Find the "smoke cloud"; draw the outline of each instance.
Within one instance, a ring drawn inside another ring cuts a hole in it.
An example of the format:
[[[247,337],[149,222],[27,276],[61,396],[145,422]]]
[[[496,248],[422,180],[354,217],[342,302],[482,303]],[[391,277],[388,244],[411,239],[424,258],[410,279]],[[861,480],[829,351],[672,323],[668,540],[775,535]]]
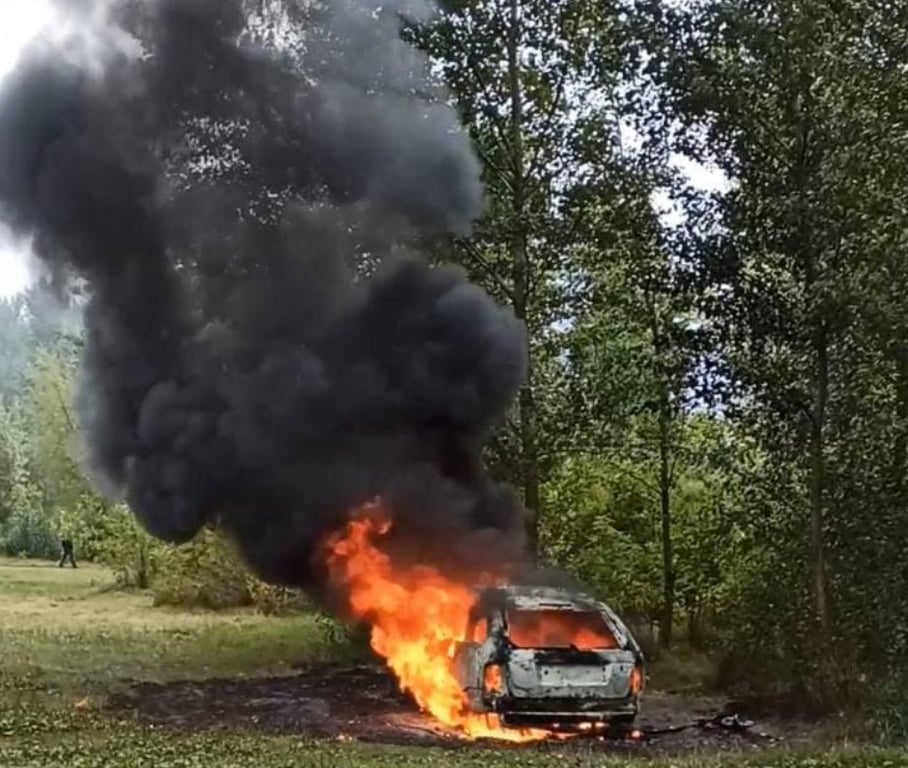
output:
[[[319,578],[312,554],[326,533],[341,527],[354,507],[381,495],[393,513],[402,537],[420,557],[474,558],[486,542],[520,548],[521,515],[508,494],[485,475],[479,457],[480,446],[512,400],[525,375],[523,327],[455,269],[431,268],[410,250],[420,238],[466,232],[483,207],[479,168],[467,136],[433,80],[425,56],[400,38],[404,21],[427,22],[434,10],[426,0],[338,0],[266,4],[280,21],[271,40],[251,29],[242,0],[83,1],[65,3],[65,23],[29,48],[0,90],[0,216],[51,268],[84,277],[91,295],[84,316],[86,339],[78,404],[90,451],[91,473],[105,493],[125,499],[148,531],[166,541],[187,542],[204,524],[219,523],[234,537],[251,566],[267,580],[312,588]]]

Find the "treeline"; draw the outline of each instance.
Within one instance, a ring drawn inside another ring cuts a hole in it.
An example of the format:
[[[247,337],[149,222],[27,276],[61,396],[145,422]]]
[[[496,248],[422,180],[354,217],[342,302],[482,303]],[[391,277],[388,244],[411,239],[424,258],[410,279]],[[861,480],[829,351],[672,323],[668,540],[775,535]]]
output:
[[[253,605],[264,612],[277,613],[308,605],[305,596],[293,591],[265,584],[248,573],[233,548],[213,531],[207,531],[187,547],[170,547],[148,536],[125,505],[114,503],[97,494],[87,477],[78,416],[73,403],[82,342],[78,313],[61,303],[45,281],[17,297],[0,302],[0,359],[4,364],[0,386],[0,554],[16,557],[59,559],[61,537],[75,542],[77,560],[97,561],[113,568],[121,587],[153,590],[156,604],[219,608]]]
[[[542,560],[569,567],[641,627],[652,627],[654,647],[690,642],[721,661],[722,682],[766,691],[793,690],[818,703],[858,702],[874,707],[878,722],[898,722],[908,705],[902,692],[908,653],[908,491],[904,484],[908,449],[908,243],[908,19],[895,3],[776,0],[664,3],[657,0],[608,4],[592,0],[450,0],[438,26],[408,32],[431,53],[474,138],[487,186],[488,210],[469,239],[432,242],[433,257],[458,264],[528,325],[531,372],[509,419],[494,437],[487,456],[495,474],[519,490],[528,512],[528,531]],[[46,555],[58,520],[80,526],[87,555],[93,531],[120,526],[112,539],[147,543],[125,512],[94,497],[73,460],[79,436],[68,401],[75,356],[69,346],[40,343],[3,410],[1,517],[6,550]],[[706,189],[680,170],[700,163],[715,168],[726,183]],[[281,3],[255,4],[256,29],[281,28]],[[218,156],[218,126],[209,139],[194,137],[200,152]]]

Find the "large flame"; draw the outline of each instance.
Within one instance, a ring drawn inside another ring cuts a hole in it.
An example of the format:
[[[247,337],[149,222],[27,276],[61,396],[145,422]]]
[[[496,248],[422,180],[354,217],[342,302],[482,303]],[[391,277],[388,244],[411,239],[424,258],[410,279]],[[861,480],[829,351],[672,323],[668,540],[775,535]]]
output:
[[[389,556],[376,546],[376,542],[391,531],[391,522],[379,503],[365,507],[341,532],[327,540],[327,563],[332,581],[344,589],[353,615],[371,625],[371,646],[387,663],[396,676],[402,689],[411,694],[420,707],[445,725],[456,729],[470,738],[493,738],[514,741],[531,741],[549,737],[549,732],[540,730],[516,730],[503,727],[495,717],[470,712],[455,673],[454,655],[457,644],[465,639],[469,614],[477,595],[466,585],[457,583],[430,566],[396,567]],[[486,576],[487,583],[495,580]]]

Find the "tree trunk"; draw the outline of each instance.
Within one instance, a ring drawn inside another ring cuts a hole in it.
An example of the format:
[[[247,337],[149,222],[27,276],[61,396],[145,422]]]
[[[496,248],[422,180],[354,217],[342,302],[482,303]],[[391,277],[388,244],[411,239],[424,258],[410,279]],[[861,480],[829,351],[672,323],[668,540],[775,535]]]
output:
[[[144,544],[140,544],[139,561],[138,567],[137,584],[138,588],[144,590],[149,588],[150,584],[150,580],[148,570],[148,561],[146,547]]]
[[[529,263],[525,223],[526,187],[523,131],[524,109],[519,56],[521,40],[521,0],[510,0],[510,20],[507,46],[510,111],[510,169],[512,176],[512,229],[510,241],[513,287],[513,308],[516,316],[521,322],[527,323],[529,296]],[[537,451],[536,416],[535,400],[532,388],[532,362],[527,349],[528,362],[527,379],[519,393],[518,414],[520,427],[522,496],[525,508],[528,552],[535,558],[538,554],[540,499]]]
[[[523,496],[526,517],[527,549],[534,561],[541,556],[539,548],[540,505],[540,486],[536,445],[537,440],[535,404],[531,387],[528,383],[520,391],[520,416],[523,486]]]
[[[814,317],[815,324],[810,347],[815,366],[812,384],[809,448],[810,457],[808,486],[810,514],[810,560],[813,601],[821,658],[829,660],[824,651],[829,639],[830,616],[828,598],[826,552],[824,529],[824,503],[826,478],[825,429],[829,379],[828,351],[829,347],[828,330],[823,316]],[[795,250],[803,258],[805,273],[805,288],[808,296],[815,291],[818,281],[819,260],[814,245],[815,238],[810,213],[812,203],[810,193],[812,178],[817,161],[817,152],[812,150],[813,123],[809,106],[810,94],[808,89],[794,109],[799,117],[799,149],[795,174],[797,184]]]
[[[827,569],[825,554],[824,520],[825,458],[824,430],[828,395],[829,366],[828,361],[828,341],[825,327],[820,326],[814,338],[814,352],[816,356],[816,365],[810,439],[811,469],[810,473],[811,553],[813,576],[814,609],[818,626],[821,633],[820,639],[823,643],[829,639],[830,618],[828,602]]]
[[[696,650],[703,650],[702,610],[699,605],[688,610],[688,640],[691,647]]]
[[[904,492],[904,482],[906,463],[908,456],[908,349],[899,344],[894,353],[896,372],[896,393],[897,397],[896,416],[896,435],[893,447],[890,473],[893,498],[900,501]]]
[[[659,485],[663,564],[663,601],[660,625],[660,645],[667,649],[672,643],[676,577],[673,553],[671,496],[672,472],[671,427],[672,417],[668,390],[664,388],[660,399],[659,429],[660,477]]]

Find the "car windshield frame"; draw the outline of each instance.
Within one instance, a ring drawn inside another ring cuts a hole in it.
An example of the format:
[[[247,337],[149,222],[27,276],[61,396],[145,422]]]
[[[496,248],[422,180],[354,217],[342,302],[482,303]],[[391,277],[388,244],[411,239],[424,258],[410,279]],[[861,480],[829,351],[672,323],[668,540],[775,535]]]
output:
[[[619,640],[607,616],[602,612],[589,607],[540,605],[531,607],[510,605],[503,612],[505,633],[509,643],[515,648],[522,649],[599,651],[619,649]],[[566,620],[563,627],[554,626],[546,630],[539,626],[515,629],[514,617],[538,616],[537,622],[541,623],[547,619],[553,620],[557,626],[559,618]],[[572,639],[554,643],[540,638],[569,632],[573,633]],[[532,642],[521,641],[524,632],[541,632],[539,641]],[[588,622],[589,626],[578,626],[572,630],[566,626],[572,619],[576,622]],[[597,637],[603,639],[603,643],[581,642],[586,637]]]

